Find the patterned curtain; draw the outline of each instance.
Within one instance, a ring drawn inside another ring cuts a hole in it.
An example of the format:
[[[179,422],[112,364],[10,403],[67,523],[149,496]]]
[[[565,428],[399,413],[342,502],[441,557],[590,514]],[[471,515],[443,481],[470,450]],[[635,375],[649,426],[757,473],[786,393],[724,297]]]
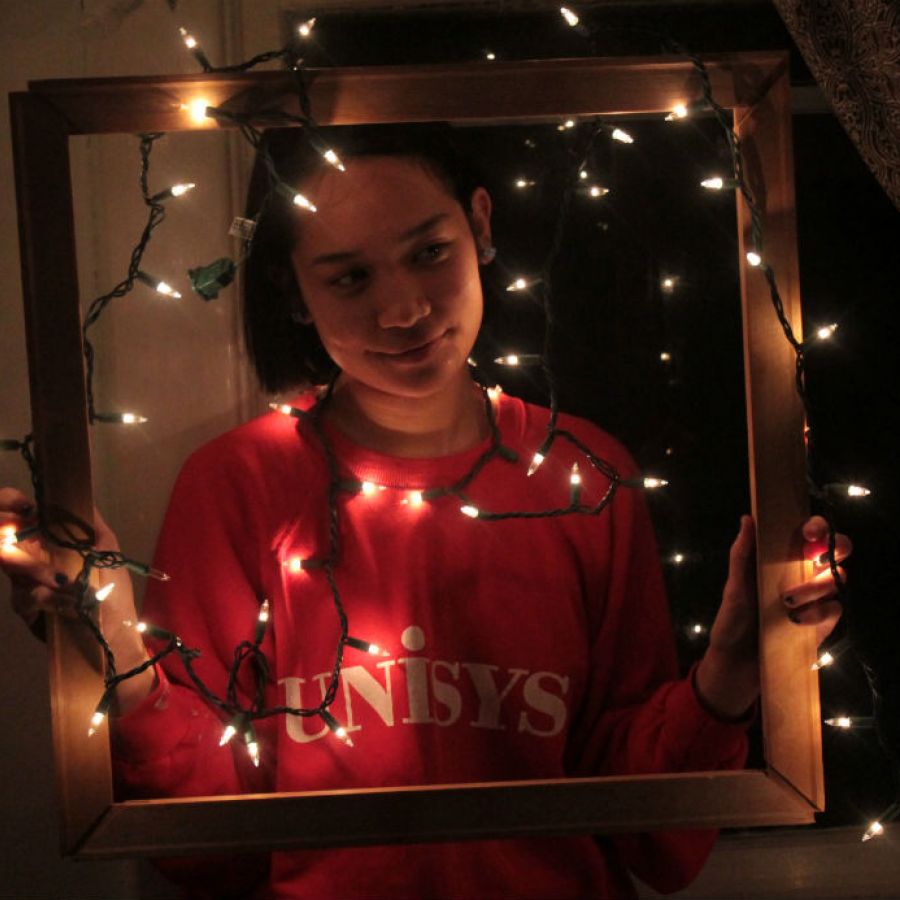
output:
[[[895,205],[900,210],[900,3],[896,0],[773,0],[792,37],[840,121],[869,167]]]

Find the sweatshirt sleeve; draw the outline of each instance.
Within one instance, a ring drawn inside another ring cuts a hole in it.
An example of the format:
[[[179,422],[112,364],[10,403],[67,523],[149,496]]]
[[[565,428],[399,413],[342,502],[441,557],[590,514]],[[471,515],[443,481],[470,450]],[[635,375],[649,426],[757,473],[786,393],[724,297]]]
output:
[[[591,633],[592,676],[572,748],[575,775],[636,775],[743,768],[747,752],[746,724],[727,723],[716,718],[699,703],[691,677],[679,678],[676,649],[656,541],[644,496],[640,491],[624,487],[617,492],[611,508],[610,563],[605,600]],[[620,857],[633,873],[657,890],[665,893],[680,889],[696,878],[718,835],[716,830],[683,830],[612,838]],[[624,453],[625,463],[619,470],[631,478],[634,466]]]
[[[186,647],[200,651],[193,664],[195,672],[215,695],[224,699],[235,647],[243,640],[252,640],[262,595],[256,572],[257,546],[245,536],[255,534],[252,521],[259,514],[237,489],[247,478],[236,477],[234,454],[223,456],[214,441],[188,459],[176,482],[159,539],[154,565],[170,576],[169,582],[149,581],[141,613],[142,620],[178,635]],[[263,764],[255,769],[239,736],[220,748],[219,743],[227,716],[196,691],[178,653],[171,653],[157,666],[158,684],[148,697],[129,713],[112,721],[113,766],[118,796],[128,798],[220,795],[267,790],[273,768],[274,745],[266,721],[259,722],[257,730]],[[244,666],[237,691],[243,705],[253,691],[249,666]]]

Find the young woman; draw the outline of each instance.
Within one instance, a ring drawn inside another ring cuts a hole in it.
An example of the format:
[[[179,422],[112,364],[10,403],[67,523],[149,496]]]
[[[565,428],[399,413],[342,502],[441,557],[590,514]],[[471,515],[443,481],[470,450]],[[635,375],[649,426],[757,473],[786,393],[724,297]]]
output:
[[[313,708],[328,695],[341,633],[333,596],[338,589],[351,635],[384,648],[378,657],[346,645],[328,717],[281,715],[255,721],[261,764],[255,768],[242,741],[220,742],[226,720],[195,691],[176,656],[119,686],[112,731],[118,785],[127,796],[187,796],[262,790],[287,791],[738,768],[745,762],[745,732],[758,693],[752,521],[743,518],[707,653],[686,679],[679,679],[654,537],[641,492],[622,487],[601,515],[489,520],[459,511],[538,511],[568,506],[572,465],[580,462],[582,502],[593,505],[610,486],[571,443],[559,439],[541,467],[529,477],[528,464],[545,437],[548,411],[504,395],[489,397],[473,379],[467,362],[483,319],[480,268],[491,261],[491,197],[447,149],[447,135],[430,128],[361,128],[339,145],[345,172],[325,165],[297,132],[269,132],[264,143],[280,179],[317,208],[299,208],[270,188],[269,169],[257,163],[248,212],[259,220],[245,275],[245,323],[249,352],[265,389],[330,384],[330,390],[302,393],[290,402],[300,418],[272,412],[223,435],[194,453],[178,477],[154,561],[172,580],[148,585],[142,617],[201,651],[195,670],[216,694],[224,697],[235,646],[253,637],[262,601],[268,600],[271,622],[261,645],[272,665],[264,705]],[[259,897],[634,897],[629,870],[660,890],[677,890],[695,876],[715,839],[712,832],[679,832],[608,838],[570,837],[274,853],[253,888]],[[2,551],[17,610],[30,622],[71,597],[43,562],[36,543]],[[128,576],[118,571],[102,622],[122,670],[146,658],[142,639],[125,623],[136,620]],[[795,621],[829,632],[840,612],[827,569],[784,593]],[[626,478],[636,475],[634,464],[616,440],[586,421],[562,414],[558,423]],[[190,861],[179,870],[196,895],[219,896],[245,888],[233,861],[210,870]],[[33,520],[26,498],[8,489],[0,493],[0,507],[17,526]],[[814,517],[803,526],[806,559],[824,550],[825,522]],[[237,690],[247,703],[256,691],[250,667],[243,668]],[[115,537],[98,517],[100,547],[114,547]],[[476,464],[498,441],[505,450],[480,468]],[[337,546],[335,566],[322,565]],[[841,536],[839,557],[851,549]]]

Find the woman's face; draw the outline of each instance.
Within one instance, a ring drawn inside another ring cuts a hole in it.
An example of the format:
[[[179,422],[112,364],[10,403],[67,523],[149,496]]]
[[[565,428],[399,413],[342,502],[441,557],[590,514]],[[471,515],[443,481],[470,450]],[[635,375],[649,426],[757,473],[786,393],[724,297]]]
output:
[[[390,395],[421,398],[448,386],[463,371],[481,324],[483,300],[478,270],[478,245],[490,244],[490,197],[482,187],[473,192],[471,225],[463,209],[440,180],[418,160],[400,157],[369,157],[347,161],[345,173],[327,169],[297,187],[318,207],[315,213],[299,210],[298,238],[291,258],[307,312],[330,356],[348,378]]]

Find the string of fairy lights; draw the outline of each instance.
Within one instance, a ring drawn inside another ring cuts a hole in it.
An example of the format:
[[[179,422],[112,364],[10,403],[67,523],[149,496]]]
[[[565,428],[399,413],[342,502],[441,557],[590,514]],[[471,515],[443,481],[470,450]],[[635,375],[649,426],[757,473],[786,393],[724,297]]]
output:
[[[75,517],[45,503],[31,434],[20,440],[1,440],[0,449],[19,452],[30,470],[38,524],[18,531],[13,525],[0,526],[0,545],[9,546],[39,536],[49,544],[78,553],[83,563],[77,579],[77,614],[101,646],[106,662],[103,693],[90,722],[89,735],[97,732],[110,711],[117,686],[176,653],[200,695],[223,714],[222,746],[239,735],[253,764],[260,765],[260,748],[253,722],[276,715],[319,717],[339,740],[353,746],[347,731],[329,710],[337,694],[345,647],[373,655],[387,655],[380,647],[350,633],[335,571],[340,554],[340,496],[347,494],[371,495],[381,487],[371,482],[342,478],[337,457],[321,424],[335,381],[324,387],[310,410],[272,403],[273,408],[297,419],[298,434],[309,434],[318,442],[328,466],[329,542],[325,557],[310,559],[291,556],[281,563],[289,573],[321,568],[327,579],[341,630],[328,687],[315,707],[265,706],[265,691],[271,668],[261,646],[272,618],[269,600],[262,597],[252,637],[235,647],[224,698],[215,694],[197,674],[193,665],[200,653],[171,631],[143,621],[128,623],[160,647],[144,664],[118,673],[114,654],[97,622],[97,609],[113,589],[111,584],[97,591],[90,586],[91,570],[124,567],[139,575],[166,580],[168,575],[119,552],[96,550],[94,529]],[[401,486],[406,503],[417,506],[448,496],[457,498],[461,515],[484,520],[602,514],[620,488],[657,490],[668,482],[652,475],[627,480],[574,435],[558,426],[558,396],[548,357],[554,330],[551,273],[562,242],[564,225],[572,199],[579,191],[596,200],[610,191],[593,179],[588,164],[591,148],[602,137],[628,145],[635,141],[625,130],[600,119],[593,119],[582,151],[560,196],[554,233],[539,278],[514,277],[505,288],[511,293],[540,288],[545,338],[541,353],[510,353],[493,360],[498,366],[539,366],[549,389],[550,411],[545,437],[528,463],[527,476],[535,474],[559,439],[577,448],[585,465],[606,479],[607,487],[595,504],[582,503],[582,473],[576,462],[568,475],[568,503],[542,511],[496,511],[475,506],[465,492],[471,481],[496,458],[517,463],[517,454],[504,446],[494,412],[499,387],[489,387],[475,364],[470,372],[482,391],[491,444],[455,484],[424,490]],[[264,109],[241,115],[200,103],[188,110],[194,119],[212,118],[235,126],[262,157],[268,174],[268,193],[256,221],[236,217],[229,231],[243,246],[237,262],[227,257],[189,271],[192,289],[208,301],[231,282],[252,248],[255,226],[270,204],[284,198],[302,215],[315,215],[315,204],[281,179],[256,125],[299,127],[324,162],[343,172],[341,158],[323,139],[311,112],[299,49],[315,30],[315,17],[297,25],[297,41],[234,66],[214,67],[197,39],[185,28],[178,29],[185,46],[205,73],[246,71],[265,62],[280,60],[293,76],[302,116]],[[728,144],[732,165],[730,176],[713,175],[700,183],[705,191],[740,191],[750,213],[750,248],[745,261],[765,278],[781,327],[796,356],[795,385],[807,416],[807,463],[809,492],[821,505],[828,524],[828,546],[820,561],[828,564],[841,599],[845,599],[844,580],[837,563],[832,508],[836,499],[865,497],[871,492],[861,484],[816,483],[811,462],[815,446],[805,379],[805,354],[812,342],[831,340],[838,324],[823,325],[804,341],[798,339],[785,313],[773,269],[764,252],[761,212],[744,177],[741,147],[731,127],[728,112],[715,101],[704,63],[670,38],[640,28],[661,41],[665,49],[690,60],[699,79],[701,97],[673,109],[665,118],[674,123],[701,112],[714,115]],[[137,424],[148,421],[136,412],[97,411],[93,392],[94,350],[87,334],[111,302],[130,293],[138,282],[175,301],[182,296],[173,286],[142,269],[143,257],[154,231],[166,218],[167,204],[196,187],[191,183],[180,183],[152,194],[149,187],[150,154],[161,133],[140,134],[140,190],[149,215],[122,282],[90,303],[83,325],[88,413],[90,423]],[[572,7],[559,7],[564,22],[595,46],[597,32]],[[876,727],[874,716],[826,718],[825,724],[839,729]],[[868,825],[863,841],[883,833],[883,824],[900,816],[899,800]],[[845,638],[822,653],[812,669],[824,669],[850,647]],[[237,682],[246,665],[252,667],[255,692],[249,701],[240,697]],[[678,276],[666,275],[659,285],[664,294],[675,290]],[[585,125],[569,118],[557,126],[563,132]],[[536,181],[522,177],[515,180],[515,188],[527,191]],[[703,625],[694,625],[697,635],[706,631]]]

